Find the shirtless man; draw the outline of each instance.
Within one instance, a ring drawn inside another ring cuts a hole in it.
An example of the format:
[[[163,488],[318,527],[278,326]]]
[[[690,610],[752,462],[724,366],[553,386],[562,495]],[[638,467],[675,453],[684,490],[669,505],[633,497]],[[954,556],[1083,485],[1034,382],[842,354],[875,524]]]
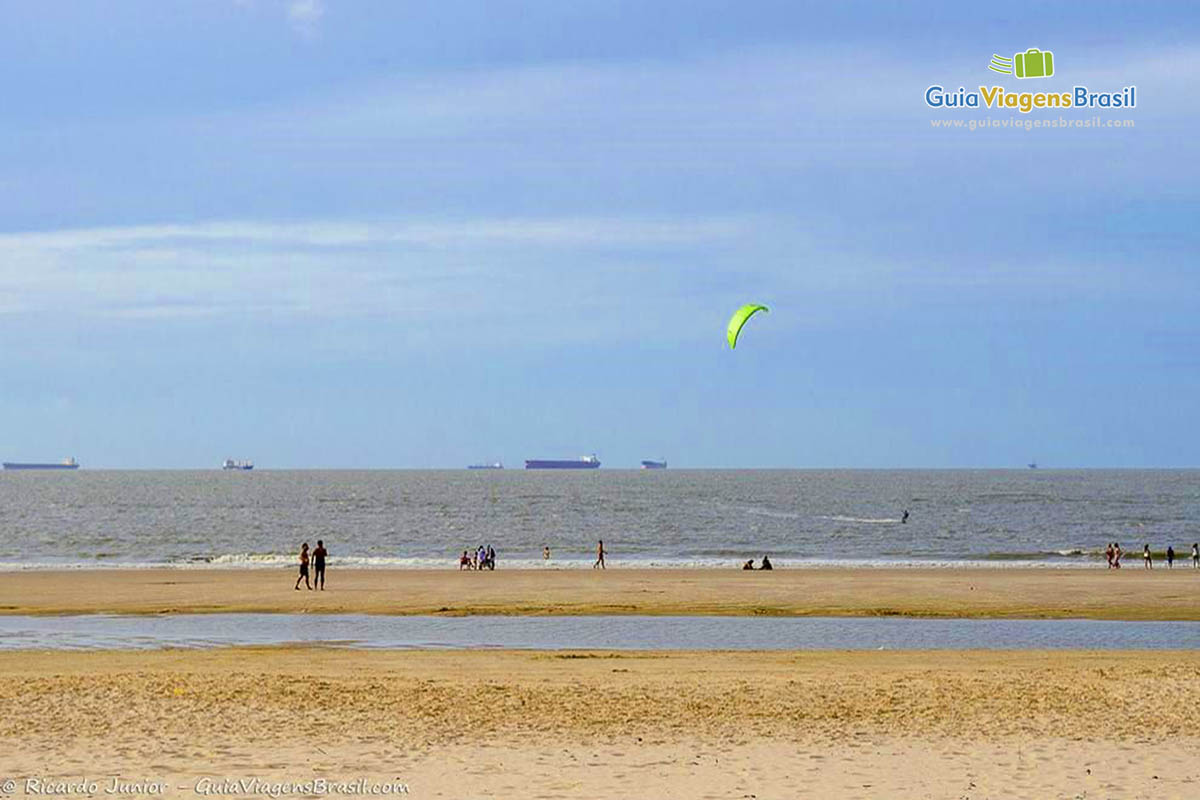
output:
[[[302,546],[299,557],[299,576],[294,587],[298,591],[300,581],[304,580],[307,590],[312,588],[309,582],[309,546],[306,541]]]
[[[317,540],[317,546],[312,553],[314,572],[313,583],[316,588],[323,591],[325,579],[325,561],[327,553],[322,540]]]
[[[597,550],[597,559],[593,566],[594,570],[596,568],[606,569],[605,560],[606,551],[602,540],[599,540]]]

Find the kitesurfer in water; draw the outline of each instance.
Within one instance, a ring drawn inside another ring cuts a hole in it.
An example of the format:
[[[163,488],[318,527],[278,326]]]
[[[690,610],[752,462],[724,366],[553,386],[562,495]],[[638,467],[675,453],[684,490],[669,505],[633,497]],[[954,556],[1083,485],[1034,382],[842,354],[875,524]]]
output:
[[[909,518],[910,514],[908,509],[905,509],[902,516],[901,523],[906,524]]]

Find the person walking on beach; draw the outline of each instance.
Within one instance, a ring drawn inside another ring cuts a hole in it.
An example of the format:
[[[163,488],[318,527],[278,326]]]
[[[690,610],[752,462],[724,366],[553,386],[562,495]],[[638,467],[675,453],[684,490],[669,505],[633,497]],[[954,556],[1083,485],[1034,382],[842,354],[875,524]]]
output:
[[[299,576],[294,587],[297,591],[299,588],[299,584],[302,579],[305,583],[306,589],[312,588],[309,582],[309,573],[308,569],[309,563],[309,546],[306,541],[302,546],[299,556]]]
[[[486,555],[486,557],[489,571],[494,571],[496,555],[494,550],[491,545],[488,545]]]
[[[1114,565],[1114,544],[1108,542],[1105,553],[1107,561],[1107,565],[1108,569],[1113,569]]]
[[[1173,562],[1175,557],[1175,553],[1172,546],[1169,545],[1166,552],[1166,558],[1169,570],[1173,568]]]
[[[1114,542],[1114,546],[1113,569],[1120,569],[1121,567],[1120,561],[1123,554],[1121,549],[1119,543]]]
[[[603,544],[603,540],[598,540],[597,555],[597,560],[593,565],[593,569],[597,568],[606,569],[605,560],[606,551]]]
[[[1194,570],[1200,568],[1200,543],[1194,543],[1191,552]]]
[[[550,549],[548,546],[544,546],[543,551],[543,559],[547,561],[550,559]]]
[[[318,540],[317,545],[312,554],[314,571],[313,582],[314,588],[324,591],[326,558],[327,552],[322,540]]]
[[[1144,545],[1143,556],[1144,567],[1147,569],[1152,569],[1152,558],[1150,550],[1148,543]]]

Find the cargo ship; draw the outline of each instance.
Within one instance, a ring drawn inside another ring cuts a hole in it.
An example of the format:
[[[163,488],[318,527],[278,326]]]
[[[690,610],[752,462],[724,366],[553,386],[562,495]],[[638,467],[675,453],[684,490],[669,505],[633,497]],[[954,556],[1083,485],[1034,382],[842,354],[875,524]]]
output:
[[[600,467],[601,463],[594,454],[589,456],[585,456],[574,459],[531,459],[525,461],[525,469],[595,469]]]
[[[667,464],[666,460],[661,460],[657,461],[653,460],[641,460],[641,469],[667,469]]]
[[[67,458],[60,462],[56,463],[32,463],[10,462],[3,462],[3,469],[8,470],[74,470],[79,468],[78,462],[73,458]]]
[[[504,469],[502,462],[496,461],[498,462],[488,463],[472,464],[467,467],[470,470],[481,470]]]
[[[249,461],[236,461],[232,459],[227,459],[223,462],[222,469],[225,470],[237,470],[248,471],[254,468],[253,462]]]

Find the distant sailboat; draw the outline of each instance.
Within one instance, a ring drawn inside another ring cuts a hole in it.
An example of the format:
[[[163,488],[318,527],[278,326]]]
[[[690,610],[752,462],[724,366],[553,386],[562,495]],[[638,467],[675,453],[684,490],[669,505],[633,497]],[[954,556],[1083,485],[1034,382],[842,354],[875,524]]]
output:
[[[1027,465],[1029,469],[1038,469],[1039,467],[1037,462],[1036,461],[1032,461]]]

